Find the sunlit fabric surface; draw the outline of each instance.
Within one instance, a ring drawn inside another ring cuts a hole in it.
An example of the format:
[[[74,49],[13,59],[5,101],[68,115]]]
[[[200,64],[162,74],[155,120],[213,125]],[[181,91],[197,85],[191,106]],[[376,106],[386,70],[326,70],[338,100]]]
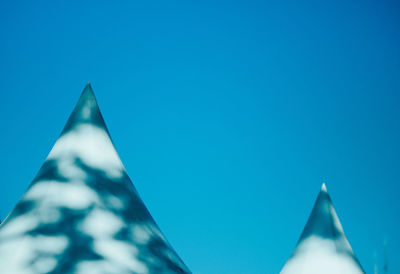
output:
[[[308,221],[293,253],[291,257],[287,262],[281,272],[281,274],[358,274],[365,273],[362,268],[351,247],[345,235],[342,227],[325,186],[323,185],[317,199]]]
[[[191,273],[169,244],[162,234],[144,205],[129,178],[113,145],[89,83],[85,88],[77,104],[60,136],[34,180],[12,211],[0,226],[0,273],[16,274],[21,273],[81,273],[85,274],[96,273]]]

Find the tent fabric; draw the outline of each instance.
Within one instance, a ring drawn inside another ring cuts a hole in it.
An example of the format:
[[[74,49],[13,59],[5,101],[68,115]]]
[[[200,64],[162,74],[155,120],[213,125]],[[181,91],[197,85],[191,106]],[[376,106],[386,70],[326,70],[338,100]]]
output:
[[[86,274],[95,273],[190,273],[190,271],[166,240],[142,201],[132,183],[114,147],[90,85],[88,83],[82,94],[66,125],[40,170],[27,190],[9,215],[0,226],[0,273],[82,273]]]
[[[332,203],[331,199],[327,191],[325,184],[323,184],[310,216],[291,257],[287,262],[280,273],[283,274],[339,274],[358,274],[365,273],[354,253],[348,241]]]

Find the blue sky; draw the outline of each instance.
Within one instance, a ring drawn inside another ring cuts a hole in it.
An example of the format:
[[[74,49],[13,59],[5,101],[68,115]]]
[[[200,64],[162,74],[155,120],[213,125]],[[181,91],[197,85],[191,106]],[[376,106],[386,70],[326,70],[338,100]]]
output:
[[[306,222],[322,182],[326,183],[350,243],[367,272],[372,272],[375,252],[381,264],[383,238],[388,239],[389,273],[400,273],[399,247],[400,137],[400,5],[395,1],[339,1],[145,1],[0,1],[0,113],[2,128],[0,147],[2,181],[0,187],[0,214],[4,218],[16,203],[34,177],[61,131],[85,84],[90,80],[116,147],[135,185],[153,216],[178,253],[194,273],[278,273],[292,251]]]

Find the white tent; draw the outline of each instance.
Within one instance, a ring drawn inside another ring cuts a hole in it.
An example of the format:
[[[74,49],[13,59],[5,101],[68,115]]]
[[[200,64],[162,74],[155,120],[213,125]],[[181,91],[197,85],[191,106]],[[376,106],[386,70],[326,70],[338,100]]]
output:
[[[358,274],[365,273],[354,253],[345,235],[341,224],[339,220],[325,185],[323,184],[308,221],[291,257],[287,262],[280,273],[283,274]]]
[[[191,273],[171,247],[150,215],[130,180],[112,142],[89,83],[82,94],[64,129],[37,175],[27,190],[9,215],[0,226],[0,273],[24,274],[35,273],[81,273],[85,274],[96,273]]]

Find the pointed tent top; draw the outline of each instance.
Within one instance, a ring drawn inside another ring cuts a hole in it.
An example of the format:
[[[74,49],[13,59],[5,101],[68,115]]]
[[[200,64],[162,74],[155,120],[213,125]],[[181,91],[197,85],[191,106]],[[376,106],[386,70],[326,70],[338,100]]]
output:
[[[341,225],[339,219],[338,219],[330,197],[327,191],[325,183],[323,183],[319,194],[317,198],[313,208],[311,214],[300,238],[299,243],[303,240],[311,236],[316,235],[320,237],[327,238],[335,238],[343,233]]]
[[[0,226],[0,273],[25,273],[29,272],[42,273],[102,273],[191,273],[167,241],[151,216],[132,183],[113,145],[98,106],[91,86],[87,83],[61,135],[56,142],[42,167],[28,189],[15,207]],[[112,250],[121,251],[124,255],[123,260],[116,260]],[[25,257],[9,250],[24,250]],[[42,263],[51,259],[52,264]],[[18,232],[14,229],[18,225]]]
[[[94,93],[90,83],[88,82],[81,94],[81,95],[73,111],[70,116],[62,133],[62,135],[68,132],[75,127],[81,124],[91,124],[96,126],[107,131],[108,131],[101,113]]]
[[[325,183],[322,183],[321,190],[321,192],[326,192],[327,194],[327,190],[326,185]]]
[[[82,100],[82,98],[89,99],[94,100],[92,99],[96,100],[93,90],[89,81],[88,82],[85,86],[82,92],[78,101],[78,102]]]
[[[309,218],[297,244],[292,256],[288,261],[280,274],[304,273],[308,274],[321,273],[336,273],[351,274],[364,273],[361,266],[352,249],[345,235],[341,224],[334,208],[330,197],[327,191],[325,183],[323,183],[319,194],[317,198]],[[347,270],[352,268],[352,272]],[[324,260],[324,264],[320,263]]]
[[[85,86],[78,101],[78,105],[81,101],[92,101],[94,100],[97,106],[97,101],[93,90],[91,85],[89,81],[88,82]]]

